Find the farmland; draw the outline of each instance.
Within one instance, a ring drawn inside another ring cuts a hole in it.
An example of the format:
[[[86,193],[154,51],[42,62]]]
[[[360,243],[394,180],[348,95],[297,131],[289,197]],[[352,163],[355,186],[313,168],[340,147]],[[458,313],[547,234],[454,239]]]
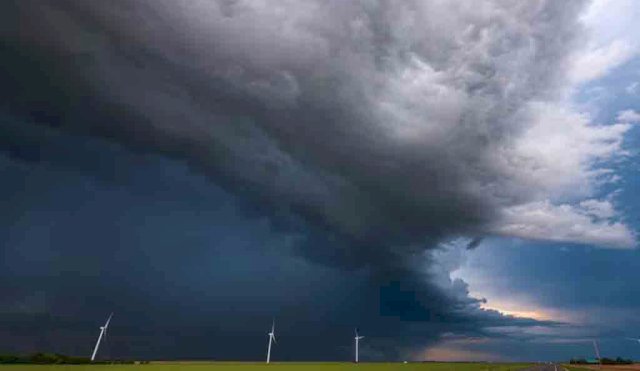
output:
[[[632,364],[630,365],[604,365],[600,366],[596,365],[588,365],[590,366],[582,365],[567,365],[566,368],[570,371],[580,371],[597,370],[608,371],[606,370],[612,371],[616,370],[621,371],[632,371],[636,370],[640,371],[640,364]]]
[[[3,371],[82,371],[86,370],[95,371],[230,371],[336,371],[385,371],[389,370],[416,371],[514,371],[526,368],[529,364],[502,364],[480,363],[410,363],[406,364],[398,363],[362,363],[358,364],[348,363],[272,363],[268,365],[263,363],[217,362],[153,362],[145,365],[10,365],[2,366]]]

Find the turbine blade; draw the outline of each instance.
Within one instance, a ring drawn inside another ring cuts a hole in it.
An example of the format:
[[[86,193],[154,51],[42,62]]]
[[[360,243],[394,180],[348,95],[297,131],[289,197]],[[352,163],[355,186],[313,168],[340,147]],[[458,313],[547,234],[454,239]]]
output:
[[[113,315],[113,311],[109,316],[106,322],[104,328],[105,326],[105,331],[108,326]]]
[[[276,338],[274,333],[272,336],[272,338],[275,344],[277,344]]]

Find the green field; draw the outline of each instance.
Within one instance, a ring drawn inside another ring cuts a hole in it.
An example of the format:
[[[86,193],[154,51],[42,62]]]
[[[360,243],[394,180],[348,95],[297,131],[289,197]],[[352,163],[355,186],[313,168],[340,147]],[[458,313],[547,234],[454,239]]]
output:
[[[392,370],[411,371],[511,371],[519,370],[528,366],[528,364],[500,364],[478,363],[410,363],[406,364],[398,363],[361,363],[357,365],[350,363],[274,363],[267,365],[263,363],[244,363],[222,362],[218,363],[210,362],[170,362],[166,363],[154,363],[142,365],[10,365],[0,366],[5,371],[36,371],[40,370],[55,371],[179,371],[263,371],[267,370],[276,371],[292,371],[296,370],[307,371],[380,371]]]

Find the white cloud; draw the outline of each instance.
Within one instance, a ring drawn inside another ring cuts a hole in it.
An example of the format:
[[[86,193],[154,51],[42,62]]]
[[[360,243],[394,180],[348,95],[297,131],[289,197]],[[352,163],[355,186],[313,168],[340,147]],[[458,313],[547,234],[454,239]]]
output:
[[[573,54],[571,61],[570,76],[574,83],[584,83],[604,76],[612,70],[638,55],[640,51],[640,40],[636,36],[640,31],[640,24],[636,21],[640,15],[640,11],[635,0],[593,0],[581,17],[582,24],[589,39],[587,43]]]
[[[628,61],[636,55],[638,51],[637,47],[624,40],[615,40],[609,44],[601,46],[593,46],[576,54],[573,58],[572,63],[572,68],[570,72],[570,78],[575,83],[583,83],[603,77],[613,69]]]
[[[640,82],[634,82],[630,84],[625,88],[625,90],[626,92],[631,95],[635,95],[639,93],[640,93]]]
[[[615,162],[627,155],[622,146],[625,135],[631,127],[629,122],[636,119],[635,112],[624,111],[619,117],[618,123],[607,125],[593,125],[588,114],[576,112],[568,104],[532,103],[526,116],[530,124],[514,142],[512,146],[494,154],[494,163],[502,168],[504,178],[510,180],[494,188],[493,194],[497,198],[501,197],[505,199],[500,217],[492,227],[492,232],[501,235],[532,239],[582,243],[596,245],[600,247],[627,248],[636,246],[636,237],[628,225],[619,219],[611,200],[599,200],[590,198],[603,184],[616,182],[619,177],[607,164]],[[522,194],[528,197],[518,199]]]
[[[630,125],[623,123],[608,125],[593,125],[590,118],[587,114],[575,112],[568,105],[544,103],[534,103],[527,114],[531,124],[514,142],[512,146],[497,161],[501,161],[506,176],[513,180],[509,184],[517,194],[529,193],[529,201],[533,201],[588,197],[595,190],[602,180],[611,180],[608,176],[613,171],[600,164],[624,155],[622,144],[626,132],[630,129]]]
[[[630,110],[625,110],[618,112],[617,119],[619,122],[628,123],[635,123],[640,122],[640,113],[639,113],[634,110],[628,109]]]
[[[614,218],[617,214],[612,203],[607,200],[601,200],[592,199],[588,200],[582,201],[579,205],[586,214],[597,218],[604,219]]]
[[[594,210],[592,205],[588,203],[586,207],[582,205],[573,205],[565,204],[555,205],[547,201],[540,201],[508,208],[504,210],[503,221],[494,227],[496,233],[520,238],[546,240],[562,242],[576,242],[614,248],[630,248],[636,246],[636,238],[633,232],[624,224],[611,218],[603,218],[592,214],[603,210]]]

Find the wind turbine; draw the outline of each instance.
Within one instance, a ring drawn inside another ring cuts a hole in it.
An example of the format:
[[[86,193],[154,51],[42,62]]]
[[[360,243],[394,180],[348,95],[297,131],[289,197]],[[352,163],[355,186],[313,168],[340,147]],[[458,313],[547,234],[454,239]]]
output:
[[[640,343],[640,338],[626,338],[629,340]]]
[[[275,334],[275,320],[273,320],[272,325],[271,331],[268,334],[269,338],[268,345],[267,357],[266,362],[267,364],[270,363],[271,352],[272,342],[277,344]]]
[[[105,324],[105,325],[100,327],[100,334],[97,341],[93,352],[91,357],[91,361],[94,361],[101,341],[104,335],[106,335],[107,330],[111,319],[113,315],[113,313],[111,313],[108,318]]]
[[[593,340],[593,343],[597,358],[599,362],[599,367],[600,369],[602,365],[602,361],[600,357],[600,354],[598,346],[596,340]]]
[[[359,341],[365,337],[363,336],[359,336],[357,327],[355,330],[355,338],[354,336],[355,344],[355,363],[358,363],[359,361]]]

